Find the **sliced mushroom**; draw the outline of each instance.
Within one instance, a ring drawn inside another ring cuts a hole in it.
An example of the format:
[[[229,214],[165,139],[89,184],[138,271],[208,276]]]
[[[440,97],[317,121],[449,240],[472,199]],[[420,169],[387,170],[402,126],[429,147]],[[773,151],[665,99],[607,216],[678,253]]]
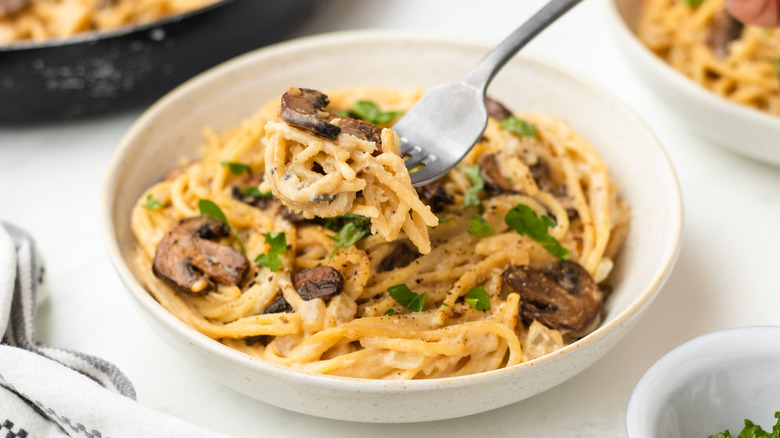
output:
[[[513,115],[504,105],[497,101],[487,96],[485,99],[486,108],[489,116],[495,119],[500,122]]]
[[[481,174],[485,182],[485,189],[490,196],[495,196],[504,193],[510,193],[514,191],[506,179],[501,173],[497,157],[495,154],[486,154],[479,158],[480,170]]]
[[[342,131],[345,133],[376,144],[381,151],[381,135],[382,129],[366,121],[336,115],[325,111],[325,107],[330,103],[328,96],[316,90],[292,87],[283,95],[281,100],[280,115],[283,121],[290,125],[328,139],[335,140]]]
[[[204,294],[214,289],[216,283],[227,285],[238,285],[248,270],[248,261],[240,252],[229,246],[212,240],[229,236],[230,230],[225,224],[206,216],[200,216],[179,220],[163,238],[157,247],[153,263],[154,274],[178,291],[198,295]]]
[[[600,312],[604,294],[585,269],[578,264],[570,261],[562,261],[545,270],[537,270],[528,266],[511,266],[501,275],[508,289],[519,294],[521,298],[520,311],[525,323],[530,324],[534,319],[548,327],[559,330],[563,333],[581,333],[593,322]]]
[[[429,206],[434,213],[440,212],[444,209],[445,205],[451,205],[454,203],[454,199],[452,195],[446,192],[443,184],[438,179],[429,183],[419,187],[416,187],[415,189],[419,197],[425,204]]]
[[[263,310],[262,314],[281,313],[285,313],[290,312],[293,310],[292,308],[281,293],[278,293],[273,302],[272,302]]]
[[[0,0],[0,17],[8,16],[22,9],[28,5],[33,1],[31,0]]]
[[[377,269],[379,273],[388,271],[407,266],[421,255],[414,249],[404,242],[402,242],[395,247],[380,263]]]
[[[304,269],[300,271],[293,276],[293,285],[303,299],[308,301],[309,300],[320,298],[326,301],[341,293],[343,289],[343,276],[339,271],[329,266],[316,266],[318,267]]]
[[[715,15],[707,39],[707,43],[712,49],[715,55],[719,58],[725,58],[728,54],[728,44],[740,37],[744,28],[743,24],[733,17],[724,8],[721,12]]]

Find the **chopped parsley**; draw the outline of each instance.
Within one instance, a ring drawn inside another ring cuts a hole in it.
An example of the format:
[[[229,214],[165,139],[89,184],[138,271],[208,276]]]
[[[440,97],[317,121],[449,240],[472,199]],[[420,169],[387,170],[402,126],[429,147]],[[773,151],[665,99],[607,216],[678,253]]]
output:
[[[474,215],[470,221],[467,228],[468,233],[481,238],[490,236],[494,234],[494,228],[480,215]]]
[[[391,308],[384,312],[383,315],[389,316],[393,316],[395,314],[395,310]]]
[[[459,169],[465,173],[473,186],[464,194],[464,200],[463,209],[477,206],[481,212],[483,208],[478,194],[484,189],[485,181],[481,174],[480,164],[476,164],[470,167],[463,166],[459,166]]]
[[[538,132],[535,125],[524,120],[518,118],[513,115],[511,115],[504,120],[499,124],[502,128],[515,134],[522,136],[533,137],[537,137]]]
[[[779,419],[773,427],[771,432],[764,431],[760,426],[756,425],[749,420],[745,418],[745,426],[736,438],[780,438],[780,411],[774,413],[774,417]],[[709,438],[733,438],[729,430],[725,430],[724,432],[709,436]]]
[[[348,116],[353,115],[360,119],[376,125],[381,125],[389,122],[399,116],[405,113],[402,111],[392,111],[382,112],[374,102],[366,100],[360,100],[355,102],[351,110],[345,112],[346,114],[342,115],[342,112],[336,113],[341,116]]]
[[[228,224],[227,219],[224,213],[217,204],[210,200],[206,199],[199,199],[198,204],[199,211],[201,215],[210,217],[226,225],[229,229],[231,233],[235,238],[243,254],[247,254],[243,242],[238,233],[233,227]]]
[[[274,232],[266,234],[265,241],[270,247],[269,252],[267,253],[258,255],[255,260],[258,266],[263,266],[268,267],[272,272],[281,269],[282,264],[279,255],[284,253],[286,251],[287,247],[286,235],[284,231]]]
[[[392,286],[387,289],[391,297],[402,306],[408,309],[416,312],[420,312],[423,310],[426,294],[417,294],[411,291],[406,284],[397,284],[399,285]]]
[[[248,165],[241,163],[225,161],[221,161],[219,165],[225,166],[235,175],[240,175],[245,172],[251,175],[251,169]]]
[[[254,197],[259,198],[269,198],[273,197],[272,193],[271,191],[265,192],[261,192],[257,186],[251,186],[239,189],[239,190],[242,195]]]
[[[347,214],[328,219],[323,226],[338,233],[334,236],[327,236],[337,242],[330,254],[331,258],[335,252],[336,248],[351,246],[370,233],[371,224],[369,218],[363,216],[347,213]],[[340,222],[342,225],[338,228]]]
[[[471,288],[468,293],[464,300],[470,306],[476,310],[481,311],[485,311],[491,309],[488,293],[482,285]]]
[[[681,0],[683,3],[690,7],[697,7],[701,5],[704,1],[705,0]]]
[[[148,194],[146,198],[146,203],[144,204],[144,208],[150,211],[158,208],[162,206],[164,204],[163,203],[153,198],[152,194]]]
[[[559,259],[564,260],[568,259],[569,250],[564,247],[553,237],[549,235],[547,228],[557,226],[557,222],[544,214],[540,219],[531,208],[523,204],[519,204],[514,208],[510,210],[505,217],[505,223],[510,227],[522,235],[527,235],[537,242],[552,255]]]

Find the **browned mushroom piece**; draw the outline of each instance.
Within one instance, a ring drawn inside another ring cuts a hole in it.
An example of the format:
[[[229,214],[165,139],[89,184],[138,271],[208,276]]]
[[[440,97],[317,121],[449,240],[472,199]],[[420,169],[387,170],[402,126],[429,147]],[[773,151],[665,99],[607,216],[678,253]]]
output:
[[[292,126],[334,141],[342,131],[345,133],[376,144],[381,152],[381,135],[382,129],[366,121],[340,116],[328,112],[324,109],[330,102],[328,96],[319,91],[310,89],[292,87],[283,95],[281,100],[280,115],[283,121]],[[337,123],[333,121],[339,119]]]
[[[320,298],[326,301],[341,293],[343,289],[343,276],[339,271],[329,266],[316,266],[318,267],[304,269],[300,271],[293,276],[293,285],[303,299],[308,301],[309,300]]]
[[[419,252],[403,241],[395,247],[379,264],[377,269],[379,273],[389,271],[403,267],[408,266],[409,264],[420,256]]]
[[[599,314],[603,299],[603,293],[585,269],[578,264],[570,261],[562,261],[545,270],[537,270],[528,266],[511,266],[503,272],[502,277],[509,290],[517,293],[521,296],[520,312],[525,323],[530,324],[534,319],[548,327],[559,330],[563,333],[583,333]]]
[[[495,119],[500,122],[513,115],[504,105],[497,101],[487,96],[485,99],[486,108],[489,116]]]
[[[33,1],[31,0],[0,0],[0,17],[10,15],[22,9],[28,5]]]
[[[712,49],[715,55],[719,58],[725,58],[728,54],[728,44],[740,37],[745,26],[732,16],[724,9],[714,16],[709,33],[707,37],[707,43]]]
[[[274,300],[262,311],[263,314],[280,313],[285,313],[290,312],[293,310],[292,308],[281,293],[278,293]]]
[[[500,168],[496,154],[484,154],[479,160],[481,174],[485,182],[485,190],[490,196],[494,196],[505,193],[510,193],[515,192],[505,178],[501,173]]]
[[[226,225],[206,215],[179,220],[163,238],[158,245],[153,262],[153,271],[156,276],[178,291],[198,295],[204,294],[214,289],[216,283],[228,285],[238,285],[246,274],[249,264],[243,254],[230,246],[213,241],[228,236],[230,231]]]
[[[427,184],[414,188],[422,202],[431,208],[432,212],[437,213],[442,211],[446,205],[450,205],[454,204],[454,199],[452,195],[446,192],[443,184],[438,179]]]

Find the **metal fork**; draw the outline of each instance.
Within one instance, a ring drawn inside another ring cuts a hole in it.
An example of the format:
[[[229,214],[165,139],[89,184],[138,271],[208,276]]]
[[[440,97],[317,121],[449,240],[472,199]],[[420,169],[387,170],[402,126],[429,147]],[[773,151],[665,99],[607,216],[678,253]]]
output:
[[[412,185],[416,187],[426,184],[437,179],[456,166],[480,139],[487,125],[488,116],[485,104],[486,89],[499,70],[523,47],[544,29],[582,0],[552,0],[489,53],[461,79],[436,86],[427,91],[405,116],[394,125],[393,129],[401,138],[401,154],[407,158],[406,167],[411,170],[421,165],[425,167],[410,173]]]

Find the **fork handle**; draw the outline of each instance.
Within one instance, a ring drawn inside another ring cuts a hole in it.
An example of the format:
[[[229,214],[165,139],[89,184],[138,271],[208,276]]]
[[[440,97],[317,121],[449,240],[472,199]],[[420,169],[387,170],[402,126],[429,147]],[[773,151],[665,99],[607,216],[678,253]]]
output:
[[[463,77],[463,81],[472,86],[485,92],[489,84],[501,68],[523,47],[550,24],[556,20],[582,0],[551,0],[547,4],[484,57],[478,64]]]

